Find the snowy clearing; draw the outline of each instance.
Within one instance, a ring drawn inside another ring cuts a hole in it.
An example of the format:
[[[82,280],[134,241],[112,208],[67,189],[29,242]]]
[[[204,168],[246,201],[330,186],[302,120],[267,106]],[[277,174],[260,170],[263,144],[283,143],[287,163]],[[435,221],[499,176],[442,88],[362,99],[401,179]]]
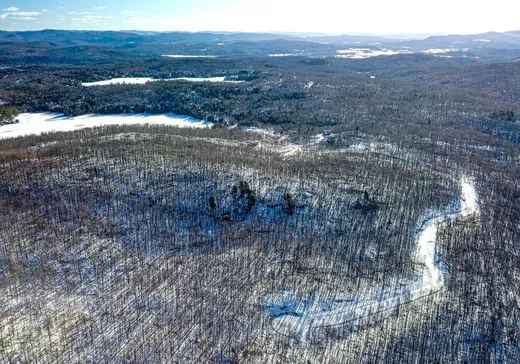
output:
[[[184,55],[180,54],[178,55],[173,54],[169,55],[162,55],[163,57],[176,58],[216,58],[216,56],[212,55]],[[223,43],[219,43],[218,45],[223,45]]]
[[[125,84],[144,84],[149,82],[166,81],[176,81],[199,82],[210,82],[237,83],[241,83],[245,81],[238,81],[228,80],[224,77],[195,78],[186,77],[165,79],[156,79],[148,77],[138,77],[136,78],[114,78],[106,80],[93,82],[85,82],[81,85],[85,87],[98,86],[108,85]]]
[[[312,82],[311,80],[305,87],[304,85],[304,89],[310,89],[314,84],[313,80]]]
[[[404,49],[400,50],[396,50],[384,49],[374,50],[367,48],[351,48],[343,50],[337,50],[338,55],[336,55],[336,58],[344,58],[361,59],[379,56],[387,56],[401,54],[411,54],[414,52]]]
[[[270,54],[267,56],[272,57],[288,57],[297,56],[301,56],[304,54],[300,53],[282,53],[284,54],[279,53],[281,54]]]
[[[444,53],[455,52],[459,51],[459,49],[451,48],[447,48],[445,49],[430,49],[422,51],[422,53],[433,54],[439,54]]]
[[[303,340],[308,339],[313,333],[314,329],[344,325],[350,325],[354,328],[361,327],[388,317],[401,305],[412,302],[438,291],[444,287],[445,281],[444,274],[436,262],[435,253],[437,234],[438,228],[447,221],[459,218],[467,218],[479,215],[478,197],[476,192],[474,183],[466,177],[462,177],[460,183],[461,189],[460,206],[458,210],[449,210],[425,220],[416,238],[417,246],[413,256],[422,267],[420,277],[402,286],[397,284],[392,290],[360,299],[354,298],[345,302],[334,304],[330,310],[324,311],[313,305],[303,312],[291,312],[291,314],[281,314],[273,318],[272,327],[278,334]]]
[[[171,114],[150,115],[146,114],[132,114],[104,115],[90,114],[73,117],[67,117],[62,114],[54,113],[23,113],[18,116],[19,123],[2,126],[0,128],[0,139],[11,138],[28,135],[38,135],[44,133],[51,132],[70,131],[107,125],[155,124],[182,127],[209,127],[213,124],[199,120],[190,117]]]

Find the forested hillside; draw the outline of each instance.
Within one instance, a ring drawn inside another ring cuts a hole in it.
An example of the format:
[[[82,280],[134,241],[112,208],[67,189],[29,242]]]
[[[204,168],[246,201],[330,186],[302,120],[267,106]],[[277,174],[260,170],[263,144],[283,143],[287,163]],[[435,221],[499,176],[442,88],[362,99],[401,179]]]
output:
[[[92,45],[92,34],[47,31],[49,45],[41,43],[41,32],[0,36],[11,46],[36,47],[35,55],[57,51],[48,60],[10,62],[0,70],[0,363],[19,363],[520,363],[520,256],[516,245],[520,239],[520,63],[502,58],[516,49],[498,34],[486,34],[501,51],[485,46],[477,51],[495,54],[489,59],[462,57],[444,58],[421,50],[439,42],[473,42],[476,36],[433,38],[417,44],[417,53],[353,59],[332,56],[169,58],[120,49],[121,42],[133,42],[143,50],[174,35],[106,32]],[[259,54],[298,40],[278,41],[270,35],[245,33],[223,37],[239,44],[264,43]],[[175,35],[186,48],[206,40],[206,34],[186,35]],[[150,122],[150,113],[158,120],[178,120],[170,113],[189,116],[175,127]],[[342,46],[349,38],[328,38],[330,48]],[[321,36],[305,40],[318,49]],[[65,54],[67,47],[80,47]],[[12,57],[5,51],[2,60]]]

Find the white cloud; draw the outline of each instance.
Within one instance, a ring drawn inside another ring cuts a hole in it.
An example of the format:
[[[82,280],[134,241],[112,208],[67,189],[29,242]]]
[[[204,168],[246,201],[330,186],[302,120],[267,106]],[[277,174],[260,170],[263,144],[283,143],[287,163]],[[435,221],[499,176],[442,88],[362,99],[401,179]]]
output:
[[[8,7],[10,8],[3,9],[4,13],[0,15],[0,19],[6,19],[9,17],[13,19],[22,20],[34,20],[41,14],[40,12],[30,11],[19,11],[19,8],[13,7]]]
[[[127,15],[132,15],[139,14],[139,12],[132,10],[124,10],[123,9],[122,14]]]
[[[149,24],[151,23],[160,24],[164,23],[167,18],[166,16],[156,15],[155,16],[151,16],[143,17],[145,16],[137,17],[133,17],[126,20],[125,19],[125,23],[130,24]]]
[[[88,14],[81,17],[72,18],[72,21],[80,22],[84,24],[92,24],[99,25],[102,21],[110,19],[112,19],[112,16],[98,16],[90,14]]]
[[[97,10],[102,10],[107,8],[107,6],[97,6],[93,8]]]
[[[18,11],[16,12],[11,12],[8,14],[15,16],[38,16],[42,14],[39,12],[32,12]]]

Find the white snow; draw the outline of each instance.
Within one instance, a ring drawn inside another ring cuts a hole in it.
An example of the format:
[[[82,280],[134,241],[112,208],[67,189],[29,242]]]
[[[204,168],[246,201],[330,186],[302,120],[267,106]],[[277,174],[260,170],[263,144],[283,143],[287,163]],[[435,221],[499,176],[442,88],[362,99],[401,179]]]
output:
[[[487,39],[475,39],[472,41],[477,42],[483,42],[487,43],[491,41]]]
[[[163,57],[176,58],[216,58],[216,56],[212,55],[193,55],[172,54],[168,55],[162,55]],[[220,45],[222,44],[217,44]]]
[[[314,84],[313,80],[312,82],[311,80],[305,87],[304,85],[304,89],[310,89]]]
[[[459,49],[451,48],[447,48],[445,49],[430,49],[422,51],[422,53],[435,54],[446,53],[459,51]]]
[[[336,58],[344,58],[361,59],[379,56],[385,56],[401,54],[410,54],[414,53],[405,49],[396,50],[384,49],[374,50],[367,48],[350,48],[343,50],[337,50],[338,55],[336,55]]]
[[[170,79],[168,80],[177,81],[200,82],[215,82],[234,83],[242,83],[246,81],[225,80],[227,79],[224,77],[218,77],[202,78],[182,77],[180,78],[176,78]]]
[[[300,56],[303,54],[299,53],[286,53],[282,54],[269,54],[269,57],[281,57],[296,56]]]
[[[274,138],[278,138],[280,135],[273,130],[264,129],[255,127],[248,127],[244,130],[251,132],[259,133],[260,134],[269,137]]]
[[[114,78],[106,80],[93,82],[85,82],[81,85],[87,87],[93,86],[97,86],[119,84],[144,84],[148,82],[165,81],[176,81],[199,82],[214,82],[237,83],[241,83],[245,81],[236,81],[226,80],[225,77],[217,77],[201,78],[185,77],[165,79],[156,79],[148,77],[139,77],[135,78]]]
[[[181,127],[208,127],[213,124],[189,117],[172,114],[151,115],[145,114],[129,114],[107,115],[88,114],[75,117],[66,117],[61,114],[55,113],[23,113],[18,116],[19,123],[1,126],[0,129],[0,139],[10,138],[28,135],[37,135],[49,132],[70,131],[107,125],[153,124],[165,125]]]
[[[314,329],[349,324],[353,327],[363,326],[390,316],[400,305],[412,302],[438,291],[443,288],[445,281],[443,273],[435,261],[435,249],[438,227],[450,220],[478,216],[480,212],[474,183],[466,177],[462,177],[460,182],[461,188],[460,209],[446,211],[425,221],[424,226],[416,238],[417,246],[413,256],[422,267],[419,280],[412,281],[402,287],[396,287],[388,293],[374,297],[367,297],[363,299],[354,299],[348,302],[344,302],[333,305],[329,311],[323,311],[311,306],[305,313],[298,315],[281,315],[273,319],[272,324],[273,329],[280,334],[305,340],[311,335]]]
[[[148,82],[155,81],[159,81],[154,79],[146,77],[137,77],[135,78],[115,78],[107,80],[100,81],[94,82],[86,82],[82,83],[82,86],[87,86],[85,87],[94,86],[108,85],[115,84],[144,84]]]

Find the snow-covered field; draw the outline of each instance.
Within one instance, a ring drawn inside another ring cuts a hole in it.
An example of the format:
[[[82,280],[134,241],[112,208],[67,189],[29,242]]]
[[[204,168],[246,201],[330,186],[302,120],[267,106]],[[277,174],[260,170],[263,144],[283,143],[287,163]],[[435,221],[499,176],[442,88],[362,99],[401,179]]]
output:
[[[433,49],[423,50],[422,53],[433,54],[439,54],[453,52],[457,52],[461,50],[454,48],[446,48],[444,49]]]
[[[189,117],[172,114],[151,115],[145,114],[132,114],[104,115],[90,114],[73,117],[67,117],[61,114],[53,113],[23,113],[18,116],[19,123],[8,125],[0,126],[0,139],[10,138],[28,135],[37,135],[48,132],[70,131],[107,125],[153,124],[174,126],[181,127],[208,127],[213,124]]]
[[[300,53],[281,53],[277,54],[269,54],[269,57],[288,57],[297,56],[301,56],[304,54]]]
[[[240,83],[245,81],[240,81],[226,80],[225,77],[194,78],[188,77],[175,78],[165,79],[156,79],[148,77],[137,77],[135,78],[114,78],[107,80],[92,82],[86,82],[82,83],[82,86],[89,87],[94,86],[98,86],[118,84],[144,84],[149,82],[164,81],[176,81],[199,82],[213,82],[236,83]]]
[[[474,183],[465,177],[462,177],[460,182],[461,190],[460,209],[446,211],[439,215],[434,216],[424,221],[423,226],[416,239],[417,247],[414,253],[414,258],[422,267],[419,279],[410,282],[401,287],[395,287],[392,291],[374,296],[353,299],[333,306],[330,310],[326,311],[321,310],[317,307],[309,307],[304,313],[293,312],[279,315],[273,319],[272,326],[275,331],[282,335],[306,340],[312,334],[314,329],[344,325],[350,325],[354,327],[359,327],[382,319],[391,315],[400,305],[412,302],[442,289],[445,283],[445,277],[435,258],[436,241],[438,228],[447,221],[459,218],[466,218],[479,215],[478,199]]]
[[[412,54],[413,52],[405,49],[399,50],[381,49],[375,50],[367,48],[350,48],[343,50],[337,50],[338,55],[335,56],[338,58],[344,58],[361,59],[379,56],[385,56],[401,54]]]
[[[177,58],[216,58],[216,56],[212,55],[192,55],[174,54],[166,54],[161,56],[164,56],[162,57]],[[223,45],[223,43],[219,43],[218,45]]]

